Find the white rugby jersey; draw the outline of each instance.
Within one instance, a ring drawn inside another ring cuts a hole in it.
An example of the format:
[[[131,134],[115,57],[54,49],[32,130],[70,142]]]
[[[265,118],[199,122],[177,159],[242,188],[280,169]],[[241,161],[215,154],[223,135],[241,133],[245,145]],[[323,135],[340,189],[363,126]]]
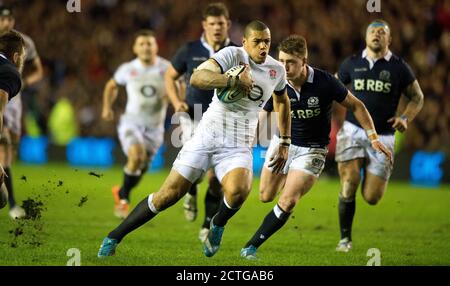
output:
[[[220,101],[216,95],[217,90],[207,111],[204,113],[202,121],[203,126],[213,129],[213,133],[222,137],[226,145],[251,146],[256,133],[259,112],[272,95],[274,91],[281,91],[285,89],[286,85],[286,74],[285,69],[282,64],[268,55],[264,63],[260,64],[255,63],[246,52],[243,47],[225,47],[211,57],[221,66],[223,73],[231,68],[240,64],[245,64],[249,65],[254,83],[254,87],[249,95],[233,103],[224,103]]]
[[[164,80],[164,75],[170,62],[158,56],[153,66],[145,67],[138,58],[123,64],[119,67],[115,73],[113,78],[117,84],[126,86],[127,98],[127,102],[125,112],[121,117],[127,120],[150,127],[162,127],[165,119],[168,102],[165,96],[166,95]]]

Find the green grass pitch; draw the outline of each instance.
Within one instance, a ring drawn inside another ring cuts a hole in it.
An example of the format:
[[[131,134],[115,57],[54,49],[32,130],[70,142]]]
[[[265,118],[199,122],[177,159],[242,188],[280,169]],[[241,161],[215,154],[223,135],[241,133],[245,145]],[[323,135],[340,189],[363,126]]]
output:
[[[253,190],[243,207],[230,221],[226,227],[220,251],[212,258],[204,257],[197,236],[203,214],[203,201],[206,184],[201,184],[199,196],[200,212],[196,222],[188,222],[184,220],[181,201],[126,237],[119,246],[115,257],[99,260],[96,256],[101,240],[121,221],[112,215],[113,201],[110,190],[112,185],[122,182],[121,167],[103,170],[76,168],[61,164],[51,164],[43,166],[32,166],[16,164],[13,169],[14,182],[17,200],[21,202],[29,198],[43,202],[44,208],[41,219],[13,222],[7,214],[8,206],[0,211],[0,265],[66,265],[70,257],[66,254],[71,247],[79,249],[81,256],[81,265],[174,265],[185,266],[200,265],[223,266],[246,265],[256,266],[279,265],[355,265],[364,266],[370,258],[366,255],[369,248],[378,248],[381,253],[381,265],[450,265],[450,187],[446,185],[433,189],[414,187],[407,183],[391,182],[383,200],[375,207],[367,205],[358,193],[353,235],[354,249],[349,253],[335,253],[334,248],[339,238],[337,208],[338,180],[321,178],[311,191],[300,201],[287,224],[258,250],[259,261],[244,261],[239,256],[239,250],[252,235],[274,203],[263,204],[258,201],[257,188],[259,180],[255,179]],[[141,183],[132,193],[132,207],[148,194],[157,190],[167,174],[166,172],[147,174]],[[88,174],[93,170],[99,177]]]

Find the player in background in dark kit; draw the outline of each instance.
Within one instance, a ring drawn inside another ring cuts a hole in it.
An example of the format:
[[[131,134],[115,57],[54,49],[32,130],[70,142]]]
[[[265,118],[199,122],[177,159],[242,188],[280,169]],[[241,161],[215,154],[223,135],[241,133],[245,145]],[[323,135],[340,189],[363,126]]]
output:
[[[22,218],[26,215],[24,209],[17,205],[14,196],[12,180],[11,166],[14,159],[17,147],[19,143],[22,132],[22,92],[9,101],[4,112],[4,127],[2,131],[2,137],[6,140],[0,141],[0,161],[3,165],[7,175],[5,178],[5,185],[8,191],[9,198],[8,199],[10,208],[9,215],[12,219]],[[31,71],[23,75],[22,82],[22,91],[28,87],[34,85],[43,78],[43,69],[42,64],[34,43],[30,37],[22,33],[20,33],[25,43],[25,71]],[[15,20],[12,8],[7,6],[0,6],[0,35],[8,32],[14,29],[15,24]]]
[[[320,175],[325,165],[325,159],[328,152],[329,136],[331,128],[331,113],[333,100],[351,110],[361,125],[367,130],[374,129],[373,121],[363,103],[350,93],[340,81],[327,72],[312,67],[307,64],[308,54],[306,41],[302,36],[292,35],[281,42],[278,48],[279,52],[279,60],[285,67],[288,81],[287,90],[291,105],[291,127],[292,139],[287,162],[282,172],[276,174],[269,164],[283,138],[274,135],[266,155],[266,160],[262,172],[260,184],[260,201],[265,202],[270,202],[274,200],[278,192],[283,190],[277,203],[264,219],[259,228],[241,251],[241,256],[247,259],[256,259],[256,251],[265,241],[285,224],[300,198],[310,190]],[[375,136],[371,138],[373,148],[388,158],[392,156],[389,151]],[[273,101],[269,100],[263,109],[269,113],[274,111]],[[260,117],[262,122],[267,114],[262,113]]]
[[[355,211],[355,195],[361,180],[361,169],[363,170],[362,193],[364,200],[371,205],[377,204],[384,194],[394,165],[384,156],[374,150],[366,135],[370,137],[378,135],[378,140],[386,145],[393,154],[394,147],[394,134],[396,130],[403,132],[407,130],[408,125],[422,108],[424,97],[418,82],[408,64],[402,59],[391,52],[389,48],[392,40],[390,27],[384,20],[375,20],[368,25],[366,32],[366,49],[344,60],[340,67],[337,75],[342,82],[351,86],[351,90],[355,96],[365,104],[374,121],[375,129],[369,130],[363,130],[352,113],[347,113],[346,119],[337,135],[336,152],[335,158],[338,163],[338,167],[341,183],[341,190],[339,196],[339,219],[341,234],[341,238],[335,250],[342,252],[348,252],[352,247],[352,224]],[[396,114],[402,92],[409,100],[405,109],[400,115]]]
[[[10,31],[0,36],[0,132],[3,128],[3,116],[6,105],[10,99],[17,95],[20,92],[22,85],[20,72],[22,71],[25,57],[25,44],[21,35],[15,31]],[[0,163],[0,209],[6,206],[8,198],[8,192],[4,183],[5,177],[5,172],[2,165]],[[3,135],[0,140],[4,140]]]

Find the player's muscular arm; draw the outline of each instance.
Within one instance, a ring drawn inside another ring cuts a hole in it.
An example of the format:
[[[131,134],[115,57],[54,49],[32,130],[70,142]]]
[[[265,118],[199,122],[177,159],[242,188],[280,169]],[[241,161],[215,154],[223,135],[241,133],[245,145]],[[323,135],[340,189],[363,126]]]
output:
[[[33,61],[32,63],[34,68],[32,73],[29,74],[24,80],[25,87],[26,86],[32,85],[34,84],[41,80],[43,77],[43,68],[41,60],[39,57],[36,57]]]
[[[397,117],[393,117],[388,120],[388,122],[392,123],[392,127],[401,132],[405,132],[408,126],[408,122],[412,121],[418,113],[423,107],[424,96],[422,91],[417,80],[416,80],[408,86],[405,90],[405,95],[409,100],[404,111],[402,115]]]
[[[113,114],[112,106],[116,99],[118,94],[118,86],[116,82],[111,78],[106,84],[104,89],[103,96],[102,118],[107,121],[112,121],[114,118],[114,112]]]
[[[249,93],[253,85],[253,81],[250,72],[250,68],[247,66],[244,71],[240,74],[238,78],[232,78],[230,81],[227,75],[221,73],[220,67],[215,60],[209,59],[203,63],[195,70],[190,79],[190,84],[194,87],[201,89],[209,90],[217,88],[221,88],[229,86],[238,86],[248,93]]]
[[[366,132],[372,144],[372,146],[376,151],[384,153],[388,158],[392,165],[392,155],[391,153],[384,144],[380,142],[377,134],[375,128],[373,121],[367,109],[363,103],[353,95],[349,91],[344,101],[340,103],[349,110],[354,113],[355,117]]]
[[[285,136],[291,137],[291,124],[290,107],[290,103],[289,98],[286,90],[283,95],[279,95],[273,94],[274,111],[278,113],[278,127],[280,131],[280,137]]]
[[[280,133],[280,145],[278,151],[271,160],[268,167],[273,167],[273,172],[278,173],[282,171],[286,162],[287,161],[291,135],[291,122],[290,107],[290,103],[286,90],[283,95],[279,95],[273,94],[273,98],[274,110],[278,115],[278,126]]]
[[[215,60],[209,59],[197,67],[194,71],[190,79],[190,84],[195,87],[200,89],[209,90],[213,89],[218,88],[226,87],[228,83],[228,78],[225,74],[221,74],[221,70],[220,67]]]
[[[3,116],[6,105],[8,101],[8,93],[5,91],[1,89],[0,90],[0,133],[2,129],[3,131]]]
[[[170,64],[169,67],[166,72],[164,77],[166,90],[167,95],[176,112],[187,112],[189,108],[187,104],[182,100],[181,95],[180,89],[178,88],[177,81],[181,75],[176,71],[174,67]]]

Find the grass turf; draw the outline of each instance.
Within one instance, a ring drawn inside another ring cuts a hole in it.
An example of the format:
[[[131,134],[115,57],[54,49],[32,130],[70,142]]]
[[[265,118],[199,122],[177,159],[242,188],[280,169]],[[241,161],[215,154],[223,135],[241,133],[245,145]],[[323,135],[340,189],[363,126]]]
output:
[[[354,249],[349,253],[336,253],[334,249],[339,237],[337,210],[337,194],[340,186],[337,180],[322,178],[300,202],[286,225],[266,242],[258,251],[259,261],[247,261],[239,258],[239,250],[252,235],[274,204],[263,204],[258,201],[257,191],[258,179],[254,181],[253,190],[243,207],[230,221],[226,228],[220,251],[212,258],[204,257],[197,236],[203,215],[203,201],[206,183],[201,184],[199,196],[200,212],[196,222],[188,222],[184,220],[181,201],[126,237],[118,248],[115,257],[99,260],[96,256],[101,240],[121,221],[112,215],[113,200],[110,191],[112,184],[120,184],[122,179],[121,167],[104,170],[76,168],[61,164],[51,164],[43,166],[32,166],[17,164],[12,168],[17,201],[21,202],[29,198],[43,203],[42,217],[36,220],[12,221],[8,216],[8,206],[0,211],[0,265],[65,265],[70,258],[69,249],[78,248],[81,254],[81,265],[203,265],[218,266],[249,265],[254,266],[265,265],[365,265],[369,259],[366,252],[371,248],[378,248],[381,253],[381,265],[450,265],[450,189],[447,184],[436,189],[414,187],[407,183],[391,182],[382,201],[375,208],[363,202],[359,193],[353,233]],[[167,175],[166,172],[147,174],[141,183],[132,193],[133,206],[149,193],[157,190]]]

